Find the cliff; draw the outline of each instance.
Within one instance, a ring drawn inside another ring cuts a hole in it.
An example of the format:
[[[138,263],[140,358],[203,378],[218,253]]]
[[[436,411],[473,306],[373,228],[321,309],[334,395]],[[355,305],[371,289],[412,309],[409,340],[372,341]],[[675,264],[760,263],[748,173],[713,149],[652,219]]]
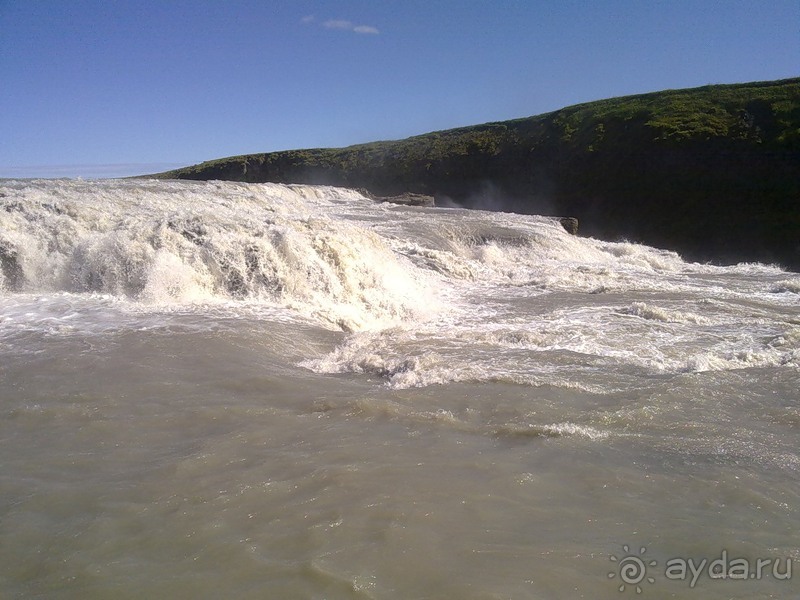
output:
[[[374,142],[345,148],[296,150],[230,157],[156,175],[166,178],[326,184],[365,189],[376,196],[394,196],[408,192],[436,197],[437,204],[578,217],[583,233],[614,239],[622,238],[674,249],[692,259],[725,262],[745,260],[775,262],[800,270],[800,78],[779,81],[709,86],[686,90],[671,90],[586,103],[538,116],[431,133],[397,141]]]

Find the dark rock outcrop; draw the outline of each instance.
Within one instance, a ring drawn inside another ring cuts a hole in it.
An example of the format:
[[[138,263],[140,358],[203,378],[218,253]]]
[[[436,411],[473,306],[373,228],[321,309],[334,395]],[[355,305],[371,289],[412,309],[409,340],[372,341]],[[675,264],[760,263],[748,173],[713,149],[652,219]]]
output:
[[[559,221],[563,228],[569,233],[573,235],[577,235],[578,231],[579,223],[577,218],[573,217],[563,217],[559,219]]]
[[[0,268],[3,274],[6,288],[12,290],[17,290],[21,287],[24,280],[24,274],[21,266],[18,261],[18,254],[17,250],[7,243],[0,242]]]
[[[406,193],[397,196],[379,197],[374,198],[376,201],[382,203],[388,202],[389,203],[411,206],[435,207],[435,202],[434,197],[426,195],[413,193]]]

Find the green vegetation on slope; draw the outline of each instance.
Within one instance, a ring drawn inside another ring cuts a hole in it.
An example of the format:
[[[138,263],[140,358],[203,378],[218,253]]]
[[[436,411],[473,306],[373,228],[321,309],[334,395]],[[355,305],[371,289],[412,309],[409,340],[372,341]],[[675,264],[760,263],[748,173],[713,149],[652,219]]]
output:
[[[800,78],[771,82],[709,86],[687,90],[673,90],[581,104],[538,116],[431,133],[398,141],[369,143],[338,149],[309,149],[230,157],[158,175],[171,178],[326,184],[362,188],[380,196],[411,192],[434,195],[439,203],[449,200],[467,207],[511,210],[515,212],[578,216],[583,233],[615,238],[621,237],[679,250],[691,258],[711,260],[767,260],[800,269]]]

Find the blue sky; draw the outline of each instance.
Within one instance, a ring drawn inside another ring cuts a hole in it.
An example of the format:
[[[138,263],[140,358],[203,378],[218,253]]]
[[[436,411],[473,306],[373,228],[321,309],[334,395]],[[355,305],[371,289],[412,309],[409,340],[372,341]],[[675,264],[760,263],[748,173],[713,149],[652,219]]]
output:
[[[310,147],[336,147],[377,140],[397,139],[430,131],[539,114],[584,101],[671,88],[786,78],[800,75],[800,2],[793,0],[746,1],[537,1],[344,0],[340,2],[303,1],[0,0],[0,177],[117,176],[146,173],[230,155]]]

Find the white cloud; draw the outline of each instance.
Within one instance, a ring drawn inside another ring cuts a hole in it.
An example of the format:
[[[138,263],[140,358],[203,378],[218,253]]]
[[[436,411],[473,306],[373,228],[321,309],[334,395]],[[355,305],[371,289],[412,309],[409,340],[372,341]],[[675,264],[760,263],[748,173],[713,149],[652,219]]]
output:
[[[372,34],[376,35],[379,34],[379,30],[371,26],[361,25],[353,28],[353,31],[360,34]]]
[[[334,29],[350,31],[360,34],[367,34],[376,35],[380,33],[378,29],[375,27],[367,25],[356,25],[351,21],[339,19],[331,19],[323,23],[323,27],[330,29]]]
[[[315,21],[315,16],[313,15],[307,15],[301,19],[301,23],[305,24],[309,24]]]
[[[336,29],[351,30],[355,27],[352,22],[345,20],[328,20],[322,25],[326,28],[331,29]]]

